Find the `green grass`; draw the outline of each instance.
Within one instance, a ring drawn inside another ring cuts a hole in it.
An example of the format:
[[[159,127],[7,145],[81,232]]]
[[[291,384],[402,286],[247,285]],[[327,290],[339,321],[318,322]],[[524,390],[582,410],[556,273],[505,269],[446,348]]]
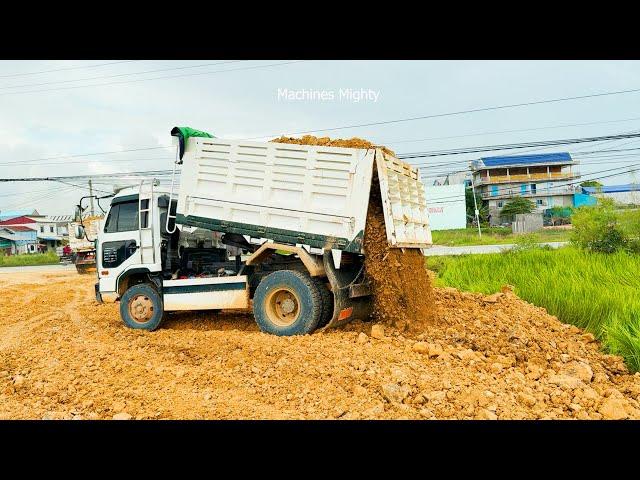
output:
[[[479,239],[477,228],[472,228],[448,230],[432,231],[433,242],[435,245],[456,246],[479,245],[508,244],[517,242],[519,235],[513,235],[509,227],[490,227],[481,229],[482,237]],[[570,230],[542,230],[533,234],[536,242],[547,242],[568,241],[570,236]]]
[[[39,265],[58,264],[60,261],[59,257],[53,252],[46,252],[48,253],[36,254],[30,254],[14,255],[10,256],[0,255],[0,267],[23,266]]]
[[[564,322],[573,324],[593,333],[602,342],[606,351],[623,356],[631,370],[640,372],[640,256],[625,253],[605,254],[586,253],[571,246],[555,250],[536,248],[508,253],[449,257],[428,257],[427,266],[439,275],[436,284],[455,287],[463,290],[487,293],[497,292],[505,284],[513,285],[517,294],[522,298],[536,305],[541,306]]]

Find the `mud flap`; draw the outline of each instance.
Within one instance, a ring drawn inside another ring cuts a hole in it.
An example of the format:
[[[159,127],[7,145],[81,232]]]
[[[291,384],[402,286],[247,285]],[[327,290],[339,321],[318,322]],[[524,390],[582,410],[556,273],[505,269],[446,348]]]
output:
[[[319,330],[321,331],[344,325],[355,319],[367,319],[371,313],[372,305],[372,298],[369,292],[367,285],[359,284],[355,285],[351,283],[358,276],[358,272],[341,269],[336,271],[330,249],[323,254],[323,261],[327,277],[331,285],[334,299],[334,305],[333,316],[327,325]],[[357,292],[354,296],[354,286]]]

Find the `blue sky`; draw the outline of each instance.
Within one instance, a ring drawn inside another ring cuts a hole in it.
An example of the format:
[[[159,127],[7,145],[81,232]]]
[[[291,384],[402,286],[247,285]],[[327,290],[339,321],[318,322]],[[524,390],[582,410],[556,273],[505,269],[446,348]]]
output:
[[[135,61],[96,66],[109,60],[91,61],[0,61],[0,163],[16,162],[10,165],[0,165],[0,177],[71,175],[171,168],[171,151],[159,150],[26,162],[47,157],[170,145],[169,131],[175,125],[186,125],[208,131],[220,137],[245,138],[435,114],[497,105],[636,88],[640,88],[640,61],[311,61],[288,63],[284,60],[248,61],[201,66],[222,61]],[[640,130],[640,92],[628,94],[328,132],[328,136],[344,138],[357,136],[387,145],[399,153],[542,140],[605,135]],[[24,184],[0,184],[0,210],[29,205],[49,214],[69,214],[83,191],[50,183]],[[278,98],[278,89],[340,92],[340,88],[378,92],[377,101],[287,101]],[[583,175],[605,169],[634,165],[632,151],[621,157],[601,159],[585,156],[580,170]],[[594,145],[585,144],[555,149],[573,152],[640,147],[640,140],[633,139]],[[497,134],[491,132],[615,120],[620,122]],[[429,158],[432,163],[476,159],[477,155]],[[639,179],[627,174],[604,180],[606,184],[627,183]],[[170,78],[106,85],[97,84],[165,77]],[[440,173],[445,169],[425,167],[427,172]],[[61,69],[67,70],[29,75],[21,74]],[[171,69],[163,72],[135,73]]]

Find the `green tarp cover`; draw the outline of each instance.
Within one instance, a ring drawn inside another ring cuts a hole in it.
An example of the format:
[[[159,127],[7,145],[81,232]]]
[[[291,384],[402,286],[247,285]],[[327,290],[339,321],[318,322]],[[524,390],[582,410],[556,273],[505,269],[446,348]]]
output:
[[[206,132],[197,130],[189,127],[174,127],[171,131],[171,136],[175,136],[179,138],[179,159],[182,160],[188,138],[192,137],[196,137],[215,138],[214,136]]]

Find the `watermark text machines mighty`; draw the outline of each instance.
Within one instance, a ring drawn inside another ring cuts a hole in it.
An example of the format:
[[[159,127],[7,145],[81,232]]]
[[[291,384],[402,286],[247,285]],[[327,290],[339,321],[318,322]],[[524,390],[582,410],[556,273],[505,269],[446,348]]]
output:
[[[306,101],[329,102],[333,101],[359,103],[362,102],[369,102],[376,103],[380,96],[380,91],[371,89],[359,88],[361,89],[343,88],[337,90],[317,89],[299,89],[277,88],[277,97],[278,101]]]

